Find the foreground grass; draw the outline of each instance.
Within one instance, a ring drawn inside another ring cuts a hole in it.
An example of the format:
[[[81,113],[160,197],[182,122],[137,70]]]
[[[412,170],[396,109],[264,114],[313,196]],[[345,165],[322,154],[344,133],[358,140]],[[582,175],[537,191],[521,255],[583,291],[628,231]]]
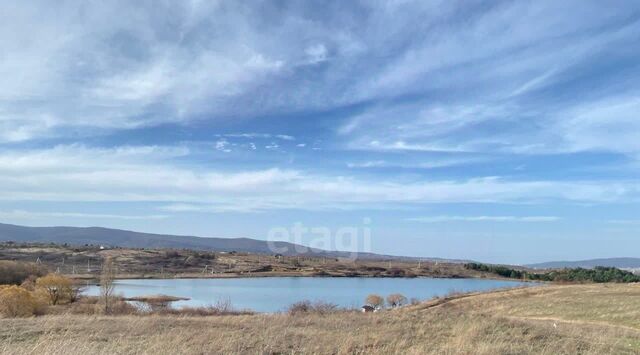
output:
[[[312,314],[291,316],[283,314],[205,317],[149,316],[122,316],[118,317],[61,315],[36,318],[0,320],[0,352],[10,354],[59,354],[116,353],[166,354],[185,353],[248,353],[253,354],[328,353],[339,354],[382,353],[424,354],[640,354],[640,285],[573,285],[569,286],[549,286],[476,295],[447,301],[430,302],[397,310],[368,314],[342,312],[325,315]]]

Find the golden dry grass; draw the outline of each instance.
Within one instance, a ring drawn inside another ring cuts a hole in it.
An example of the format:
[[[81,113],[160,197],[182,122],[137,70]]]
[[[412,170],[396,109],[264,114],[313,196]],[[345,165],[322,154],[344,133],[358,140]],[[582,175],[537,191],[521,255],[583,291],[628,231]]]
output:
[[[427,303],[395,310],[371,314],[341,312],[325,315],[312,314],[291,316],[285,314],[202,317],[152,316],[122,316],[118,317],[63,315],[36,318],[0,320],[0,352],[8,354],[72,354],[105,353],[115,354],[138,353],[144,354],[211,353],[238,354],[359,354],[366,353],[401,354],[640,354],[640,285],[579,285],[575,286],[549,286],[476,295],[439,303]]]

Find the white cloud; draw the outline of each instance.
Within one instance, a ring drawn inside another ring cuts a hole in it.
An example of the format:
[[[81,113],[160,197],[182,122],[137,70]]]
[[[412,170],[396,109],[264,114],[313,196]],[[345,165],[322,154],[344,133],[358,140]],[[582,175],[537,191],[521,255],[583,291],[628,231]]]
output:
[[[352,168],[375,168],[379,167],[392,168],[430,169],[457,166],[485,162],[491,160],[490,158],[480,157],[458,157],[448,158],[434,157],[430,158],[422,157],[416,161],[405,159],[403,162],[379,160],[373,160],[361,162],[353,162],[347,163],[347,167]]]
[[[593,99],[579,94],[572,96],[579,102],[549,108],[574,115],[562,117],[566,124],[554,124],[555,116],[536,108],[523,96],[581,76],[580,66],[616,45],[628,45],[638,35],[638,25],[622,26],[620,18],[627,15],[625,7],[608,7],[570,1],[551,3],[507,3],[466,12],[465,4],[445,2],[379,4],[342,3],[338,12],[345,16],[328,16],[324,22],[308,16],[316,11],[310,3],[283,9],[269,3],[257,6],[232,3],[183,2],[152,5],[135,2],[80,4],[68,3],[54,11],[38,3],[0,4],[0,51],[11,54],[0,57],[0,142],[17,142],[44,137],[146,127],[170,122],[184,124],[205,118],[212,121],[281,113],[335,109],[354,104],[375,102],[379,104],[338,127],[349,148],[379,150],[409,150],[545,152],[556,151],[609,150],[619,152],[639,152],[632,134],[637,103],[603,99],[606,110],[586,105]],[[510,128],[469,134],[479,123],[513,120]],[[245,138],[294,140],[293,136],[273,134],[259,136],[248,133]],[[254,21],[269,11],[277,12],[279,21]],[[406,104],[406,96],[418,96],[415,103]],[[575,13],[573,21],[566,21],[567,12]],[[510,132],[513,127],[525,127],[519,132]],[[316,68],[308,64],[324,63]]]
[[[227,134],[221,134],[215,135],[219,137],[236,138],[241,138],[254,139],[258,138],[267,139],[278,139],[290,141],[295,140],[294,136],[282,134],[258,133],[231,133]]]
[[[382,167],[388,164],[386,162],[382,160],[377,160],[375,161],[367,161],[359,163],[347,163],[347,167],[352,168],[363,168]]]
[[[229,143],[227,140],[223,139],[222,139],[215,142],[215,149],[219,151],[221,151],[227,153],[231,152],[231,149],[227,148],[229,147]]]
[[[435,223],[456,221],[469,222],[554,222],[560,220],[560,217],[552,216],[430,216],[428,217],[420,217],[408,218],[405,220],[409,221],[427,223]]]
[[[104,149],[81,146],[62,146],[56,148],[40,150],[17,150],[0,152],[0,199],[7,201],[139,201],[163,203],[207,204],[230,210],[288,209],[293,208],[311,209],[367,208],[381,203],[391,209],[398,204],[478,202],[522,202],[533,203],[549,201],[598,202],[637,201],[640,196],[640,185],[635,181],[514,181],[498,178],[483,178],[448,180],[362,178],[317,174],[295,170],[272,169],[236,171],[232,172],[200,166],[191,166],[174,162],[176,154],[184,154],[181,147],[131,147]]]
[[[636,220],[630,219],[615,219],[613,220],[608,220],[607,223],[621,225],[640,225],[640,219],[634,219]]]
[[[305,54],[307,55],[309,64],[316,64],[327,60],[327,48],[322,44],[317,44],[307,47],[305,50]]]

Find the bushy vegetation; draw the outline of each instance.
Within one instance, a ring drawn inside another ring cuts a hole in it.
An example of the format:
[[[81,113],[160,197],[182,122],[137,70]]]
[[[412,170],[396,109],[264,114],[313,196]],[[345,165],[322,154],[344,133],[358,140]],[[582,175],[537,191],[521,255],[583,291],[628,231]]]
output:
[[[392,294],[387,296],[386,300],[388,305],[393,308],[402,306],[406,304],[407,304],[408,300],[404,295],[397,293],[396,294]]]
[[[491,273],[509,278],[539,281],[572,282],[593,282],[597,283],[614,282],[620,282],[624,283],[635,282],[640,282],[640,276],[627,271],[612,267],[596,267],[592,269],[578,268],[571,268],[537,273],[520,270],[498,265],[492,265],[477,263],[468,263],[464,265],[467,269]]]
[[[377,309],[383,307],[385,302],[383,297],[379,295],[375,294],[371,294],[367,296],[365,300],[365,304]]]
[[[337,305],[320,301],[313,303],[311,301],[305,300],[293,304],[287,309],[287,313],[291,315],[306,314],[306,313],[323,314],[333,313],[339,309]]]
[[[74,284],[72,280],[62,275],[50,273],[45,275],[39,265],[16,262],[1,262],[3,268],[0,272],[1,279],[4,284],[0,284],[0,317],[25,317],[44,314],[48,305],[68,304],[77,301],[81,289]],[[20,281],[20,286],[16,285]]]
[[[29,291],[19,286],[12,285],[10,286],[0,286],[0,315],[4,317],[25,317],[43,314],[46,307],[46,302],[39,293]]]
[[[50,304],[55,305],[63,303],[70,303],[76,300],[79,294],[79,289],[74,284],[72,280],[62,275],[52,273],[39,278],[35,281],[36,288],[45,291]]]
[[[41,277],[47,274],[47,268],[40,264],[4,260],[0,260],[0,284],[13,285],[20,285],[31,276]]]

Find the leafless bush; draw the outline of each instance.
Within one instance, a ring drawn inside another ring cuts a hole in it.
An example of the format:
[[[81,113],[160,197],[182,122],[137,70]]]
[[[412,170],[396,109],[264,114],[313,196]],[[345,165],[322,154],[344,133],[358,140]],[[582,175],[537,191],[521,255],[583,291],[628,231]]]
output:
[[[392,294],[388,296],[387,297],[387,303],[389,306],[393,308],[401,306],[407,303],[407,298],[403,295],[398,293],[396,294]]]
[[[68,308],[67,312],[73,314],[95,315],[104,314],[104,306],[99,297],[83,297],[79,299],[79,301],[74,303]],[[110,311],[109,315],[133,315],[140,314],[139,310],[133,305],[118,297],[114,297],[111,302]]]
[[[369,294],[365,300],[365,303],[375,308],[380,308],[384,306],[384,299],[383,297],[376,294]]]
[[[104,313],[108,315],[111,311],[114,295],[114,287],[115,271],[112,258],[108,257],[104,260],[100,281],[100,290],[101,300],[104,306]]]
[[[48,271],[44,266],[40,264],[21,262],[2,260],[0,260],[0,284],[7,284],[20,285],[31,276],[38,277],[46,275]]]
[[[302,300],[304,301],[297,302],[288,307],[287,313],[291,315],[295,315],[308,313],[321,314],[327,314],[335,312],[339,310],[338,306],[334,304],[320,301],[313,303],[307,300]]]

